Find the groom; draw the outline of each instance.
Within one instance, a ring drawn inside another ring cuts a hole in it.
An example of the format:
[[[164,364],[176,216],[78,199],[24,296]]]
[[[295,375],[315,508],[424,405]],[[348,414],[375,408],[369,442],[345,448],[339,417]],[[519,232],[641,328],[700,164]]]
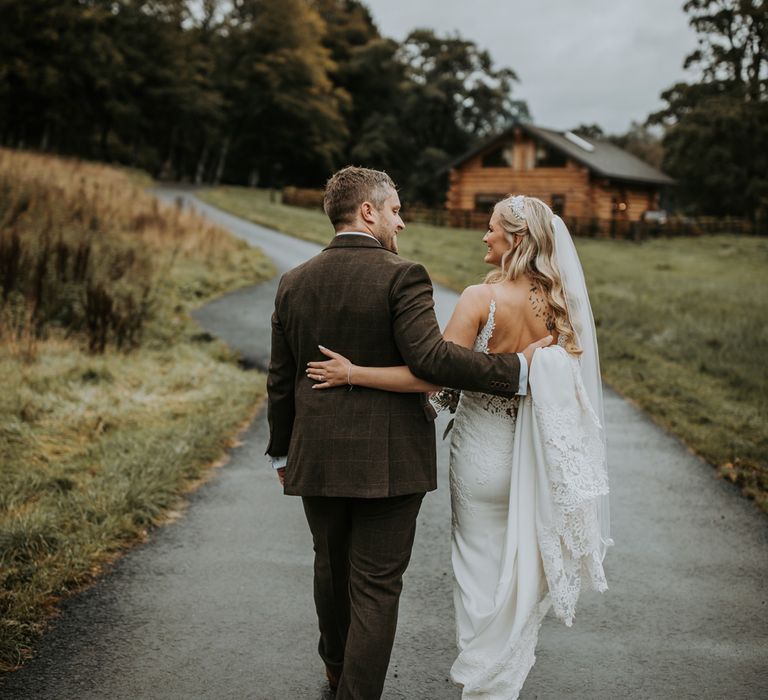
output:
[[[272,320],[272,351],[267,385],[270,438],[268,449],[286,494],[301,496],[314,543],[314,596],[320,631],[319,652],[338,700],[374,700],[381,696],[395,634],[402,577],[410,559],[419,509],[425,492],[436,489],[434,414],[424,394],[393,393],[357,387],[315,391],[305,373],[307,361],[326,359],[317,348],[321,343],[365,366],[407,365],[416,376],[438,385],[509,396],[525,392],[528,364],[535,348],[549,344],[549,339],[527,347],[524,353],[487,356],[443,340],[435,317],[431,281],[422,265],[397,257],[397,235],[404,228],[396,186],[385,172],[349,166],[334,174],[327,183],[323,206],[337,234],[320,254],[285,274],[279,283]]]

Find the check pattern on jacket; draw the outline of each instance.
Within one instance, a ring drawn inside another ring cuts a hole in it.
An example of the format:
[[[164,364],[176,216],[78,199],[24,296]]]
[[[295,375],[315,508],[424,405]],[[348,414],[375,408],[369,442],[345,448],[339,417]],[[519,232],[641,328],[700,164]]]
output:
[[[423,492],[436,488],[435,434],[432,419],[425,411],[426,397],[422,394],[393,393],[359,387],[314,390],[305,372],[307,361],[327,359],[319,352],[318,343],[341,353],[357,364],[372,366],[408,365],[415,375],[435,384],[509,396],[516,394],[520,364],[515,354],[488,356],[443,340],[435,315],[431,281],[422,265],[401,258],[381,246],[376,240],[362,236],[340,236],[315,257],[285,274],[280,281],[272,321],[272,352],[267,385],[270,438],[267,454],[288,455],[284,491],[289,495],[378,498]]]

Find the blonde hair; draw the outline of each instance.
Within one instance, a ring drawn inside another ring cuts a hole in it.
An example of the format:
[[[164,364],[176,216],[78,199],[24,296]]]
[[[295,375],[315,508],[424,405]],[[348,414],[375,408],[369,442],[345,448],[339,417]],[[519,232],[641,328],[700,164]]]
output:
[[[497,203],[494,208],[500,222],[505,237],[512,246],[516,235],[521,237],[520,243],[503,254],[499,269],[491,271],[484,281],[489,284],[518,279],[526,275],[541,288],[554,317],[554,328],[564,340],[565,351],[578,356],[582,352],[568,314],[561,276],[555,260],[554,230],[552,226],[553,212],[547,204],[536,198],[518,195],[515,199],[511,195]]]

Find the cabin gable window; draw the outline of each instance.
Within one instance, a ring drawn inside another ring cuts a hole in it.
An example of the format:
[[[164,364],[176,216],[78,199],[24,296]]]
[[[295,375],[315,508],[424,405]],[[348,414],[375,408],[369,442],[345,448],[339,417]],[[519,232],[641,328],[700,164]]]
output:
[[[551,208],[554,214],[563,217],[565,214],[565,206],[566,196],[563,194],[553,194],[551,197]]]
[[[562,152],[550,147],[543,143],[538,143],[536,147],[535,160],[535,167],[540,168],[553,168],[566,167],[567,163],[567,158]]]
[[[486,168],[502,168],[513,167],[513,145],[502,144],[483,155],[481,161],[481,167]]]

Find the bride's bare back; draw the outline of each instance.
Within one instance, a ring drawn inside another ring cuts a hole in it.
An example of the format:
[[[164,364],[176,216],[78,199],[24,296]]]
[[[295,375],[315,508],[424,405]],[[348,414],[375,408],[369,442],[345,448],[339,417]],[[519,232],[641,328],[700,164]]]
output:
[[[491,284],[482,284],[469,287],[463,292],[444,334],[445,338],[467,347],[472,347],[477,334],[487,321],[491,300],[496,300],[495,325],[489,348],[494,353],[520,352],[531,343],[551,334],[557,342],[557,335],[554,328],[554,316],[541,289],[528,278]]]

